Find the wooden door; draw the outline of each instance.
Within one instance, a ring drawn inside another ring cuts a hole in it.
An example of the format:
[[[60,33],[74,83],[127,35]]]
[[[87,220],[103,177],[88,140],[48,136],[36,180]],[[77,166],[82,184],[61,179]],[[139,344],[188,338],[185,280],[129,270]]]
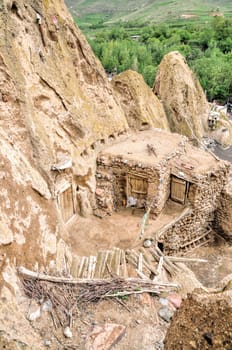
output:
[[[185,204],[186,197],[187,195],[188,185],[187,181],[184,180],[176,177],[172,175],[171,180],[171,191],[170,198],[174,201],[184,204]]]
[[[75,211],[74,210],[73,193],[71,185],[70,187],[60,194],[59,199],[62,215],[64,222],[66,222],[73,216]]]
[[[139,199],[146,199],[147,195],[148,186],[148,182],[146,178],[133,176],[132,175],[128,175],[127,178],[127,197],[131,196],[131,197]]]

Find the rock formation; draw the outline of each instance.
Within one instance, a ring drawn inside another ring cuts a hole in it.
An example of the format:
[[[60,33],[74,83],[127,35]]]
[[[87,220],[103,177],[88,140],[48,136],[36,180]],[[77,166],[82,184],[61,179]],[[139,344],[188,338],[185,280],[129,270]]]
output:
[[[28,262],[28,266],[36,262],[44,263],[48,257],[56,255],[58,239],[65,231],[57,201],[57,182],[62,171],[71,164],[73,173],[69,174],[67,169],[65,177],[82,179],[82,185],[86,186],[85,181],[94,182],[93,165],[86,158],[86,154],[94,153],[96,149],[109,140],[127,131],[128,125],[123,111],[113,96],[112,88],[106,77],[104,70],[69,14],[62,0],[41,1],[3,0],[0,9],[0,44],[1,48],[0,63],[0,97],[1,119],[0,123],[1,183],[1,202],[0,249],[11,259],[15,258],[17,264]],[[89,183],[86,192],[91,191]],[[87,162],[89,166],[81,167]]]
[[[161,99],[168,119],[170,128],[172,132],[177,132],[187,136],[193,139],[196,137],[201,138],[207,128],[207,123],[209,111],[209,106],[203,91],[199,83],[193,73],[188,66],[183,56],[178,52],[171,52],[164,57],[159,67],[153,89],[154,93]]]
[[[0,346],[18,349],[21,345],[26,349],[48,347],[42,338],[34,336],[33,328],[25,318],[21,321],[19,316],[28,314],[28,305],[21,293],[16,275],[15,267],[23,265],[34,271],[46,271],[69,275],[73,257],[68,246],[68,225],[76,213],[88,216],[96,205],[95,199],[96,181],[96,156],[99,151],[125,137],[130,127],[135,130],[153,127],[168,129],[168,124],[161,105],[137,73],[127,72],[114,79],[113,86],[109,83],[103,68],[95,56],[81,33],[66,10],[63,0],[1,0],[0,5],[0,159],[1,167],[0,216]],[[154,90],[163,100],[171,129],[192,136],[202,136],[207,104],[198,83],[194,80],[182,58],[179,54],[175,53],[166,57],[161,65]],[[152,156],[156,157],[156,150],[148,148]],[[169,93],[170,85],[175,93]],[[166,72],[161,68],[166,65]],[[172,151],[168,156],[173,158]],[[166,167],[166,159],[162,165]],[[12,339],[10,344],[6,338]]]
[[[148,87],[144,81],[142,76],[136,72],[131,70],[128,70],[114,77],[112,81],[113,87],[116,92],[116,96],[119,100],[124,111],[129,125],[133,129],[138,130],[142,130],[147,129],[150,127],[154,127],[169,130],[168,122],[162,105],[156,96],[152,92],[152,90]]]

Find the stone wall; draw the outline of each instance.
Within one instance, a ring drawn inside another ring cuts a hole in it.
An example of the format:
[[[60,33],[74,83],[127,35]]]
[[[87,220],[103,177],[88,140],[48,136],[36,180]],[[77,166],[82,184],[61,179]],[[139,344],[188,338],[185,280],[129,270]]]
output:
[[[218,208],[216,210],[213,224],[216,231],[226,239],[232,242],[232,183],[230,182],[225,188],[220,199]]]
[[[104,155],[100,155],[97,162],[96,185],[96,206],[111,215],[113,211],[126,206],[127,195],[126,197],[126,190],[127,176],[139,176],[142,178],[147,179],[148,185],[145,208],[151,207],[151,213],[157,215],[163,208],[169,195],[170,177],[169,169],[166,167],[159,167],[161,166],[154,167],[134,161],[123,159],[120,157],[111,158]]]
[[[163,249],[166,254],[172,254],[183,253],[192,248],[206,243],[212,239],[211,226],[212,228],[215,215],[215,211],[218,207],[221,200],[222,193],[228,174],[227,168],[222,169],[212,174],[201,179],[201,182],[194,184],[190,184],[188,195],[188,205],[192,210],[192,211],[175,223],[159,238],[159,242],[163,244]]]

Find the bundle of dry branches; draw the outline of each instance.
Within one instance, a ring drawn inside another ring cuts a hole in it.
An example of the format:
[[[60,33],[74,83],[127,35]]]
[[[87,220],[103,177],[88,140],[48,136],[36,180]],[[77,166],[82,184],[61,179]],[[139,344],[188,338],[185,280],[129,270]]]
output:
[[[52,308],[50,311],[55,327],[63,326],[67,324],[68,321],[69,325],[72,321],[73,314],[77,312],[77,306],[76,297],[73,290],[71,285],[65,284],[60,284],[52,283],[44,281],[36,280],[24,279],[22,282],[24,291],[27,296],[31,299],[33,299],[40,304],[42,304],[48,301],[51,304]]]
[[[48,300],[51,302],[56,318],[52,318],[56,327],[57,323],[57,320],[62,327],[69,319],[69,324],[71,324],[72,315],[78,310],[77,306],[83,303],[95,302],[105,298],[117,298],[132,294],[137,294],[146,292],[158,295],[163,292],[169,292],[178,289],[178,285],[166,283],[158,283],[148,279],[145,280],[136,278],[121,278],[117,277],[110,279],[76,279],[78,280],[38,274],[23,268],[18,270],[22,277],[23,287],[26,295],[40,303]]]

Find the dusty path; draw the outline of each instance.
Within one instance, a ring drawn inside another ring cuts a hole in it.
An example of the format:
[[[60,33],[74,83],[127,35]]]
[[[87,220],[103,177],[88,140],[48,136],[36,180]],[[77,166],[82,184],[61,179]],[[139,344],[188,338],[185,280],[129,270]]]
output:
[[[87,255],[96,254],[99,249],[110,249],[114,247],[118,247],[122,249],[126,249],[135,248],[142,245],[143,240],[139,239],[141,228],[142,219],[144,214],[144,210],[128,208],[115,213],[111,216],[107,216],[102,219],[92,216],[88,218],[77,217],[69,224],[69,237],[68,242],[72,248],[73,252],[79,255]],[[172,220],[179,216],[183,209],[181,205],[172,202],[172,204],[168,203],[164,210],[156,220],[149,219],[146,226],[145,233],[145,237],[152,237],[155,232]]]

